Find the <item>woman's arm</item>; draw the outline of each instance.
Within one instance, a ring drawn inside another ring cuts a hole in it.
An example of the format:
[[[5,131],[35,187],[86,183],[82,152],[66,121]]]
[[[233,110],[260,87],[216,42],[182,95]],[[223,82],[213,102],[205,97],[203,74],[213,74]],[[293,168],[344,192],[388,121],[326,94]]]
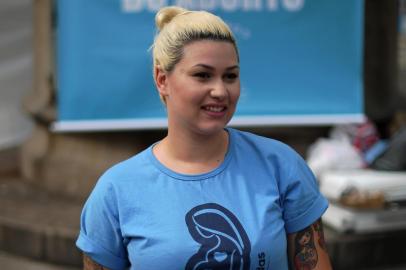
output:
[[[83,254],[83,270],[108,270],[110,269],[106,268],[99,264],[95,262],[90,258],[87,255]]]
[[[288,256],[291,270],[330,270],[332,269],[324,238],[324,234],[321,219],[320,219],[308,227],[296,233],[288,234]]]

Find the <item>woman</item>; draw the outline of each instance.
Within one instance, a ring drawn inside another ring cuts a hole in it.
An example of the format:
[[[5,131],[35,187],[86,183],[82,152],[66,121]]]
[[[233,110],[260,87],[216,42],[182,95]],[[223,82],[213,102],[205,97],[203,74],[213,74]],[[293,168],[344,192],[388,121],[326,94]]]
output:
[[[176,7],[169,7],[161,9],[156,16],[156,23],[159,30],[153,45],[154,77],[159,94],[167,109],[168,119],[168,132],[165,138],[137,155],[111,168],[101,177],[83,209],[80,235],[76,244],[84,253],[84,269],[124,269],[128,267],[135,270],[174,269],[227,269],[231,270],[268,269],[331,269],[324,243],[320,217],[327,207],[327,200],[320,195],[314,177],[299,155],[285,145],[274,140],[225,127],[235,111],[240,92],[239,59],[235,40],[228,26],[219,18],[207,12],[195,12]]]

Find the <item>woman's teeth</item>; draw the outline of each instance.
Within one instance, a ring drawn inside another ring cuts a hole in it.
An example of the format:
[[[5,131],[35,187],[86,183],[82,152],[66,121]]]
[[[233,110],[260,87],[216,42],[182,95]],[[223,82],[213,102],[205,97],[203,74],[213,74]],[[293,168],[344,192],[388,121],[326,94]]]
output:
[[[206,106],[205,109],[209,111],[216,112],[220,112],[224,110],[226,108],[222,107],[208,106]]]

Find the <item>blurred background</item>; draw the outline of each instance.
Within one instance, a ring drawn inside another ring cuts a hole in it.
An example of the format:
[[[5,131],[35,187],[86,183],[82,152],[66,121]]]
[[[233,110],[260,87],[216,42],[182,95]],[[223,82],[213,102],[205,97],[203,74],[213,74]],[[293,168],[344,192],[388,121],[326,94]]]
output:
[[[58,75],[55,68],[55,0],[1,0],[0,5],[0,268],[6,270],[25,269],[72,270],[81,268],[81,255],[74,245],[79,226],[79,215],[84,201],[101,173],[113,164],[138,152],[164,136],[165,131],[161,129],[133,130],[109,132],[98,131],[82,132],[52,132],[53,123],[57,120],[56,88]],[[310,125],[286,125],[242,127],[248,130],[284,141],[298,151],[307,161],[319,179],[322,192],[329,198],[332,211],[326,213],[325,222],[326,237],[335,269],[406,269],[406,159],[406,0],[365,0],[363,70],[364,100],[366,121],[362,123]]]
[[[0,121],[1,125],[0,134],[0,149],[9,149],[21,144],[30,134],[32,130],[32,122],[29,116],[22,108],[22,102],[29,92],[32,86],[32,68],[33,46],[33,22],[32,1],[2,1],[0,8],[1,15],[0,60],[0,83],[1,87],[0,110]]]

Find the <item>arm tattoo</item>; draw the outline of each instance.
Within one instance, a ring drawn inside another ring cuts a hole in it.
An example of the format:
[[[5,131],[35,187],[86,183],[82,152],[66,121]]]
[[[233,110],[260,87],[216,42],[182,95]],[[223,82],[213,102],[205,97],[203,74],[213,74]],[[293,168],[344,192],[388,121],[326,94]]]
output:
[[[326,243],[325,241],[323,227],[321,220],[320,218],[318,221],[317,221],[313,224],[313,228],[317,234],[318,236],[318,242],[321,248],[325,251],[327,251]]]
[[[108,270],[108,269],[99,264],[95,262],[86,255],[83,255],[84,270]]]
[[[318,257],[316,248],[314,243],[314,239],[312,225],[303,230],[298,232],[295,237],[294,242],[295,249],[294,258],[294,265],[296,270],[310,270],[316,267],[318,261]]]

